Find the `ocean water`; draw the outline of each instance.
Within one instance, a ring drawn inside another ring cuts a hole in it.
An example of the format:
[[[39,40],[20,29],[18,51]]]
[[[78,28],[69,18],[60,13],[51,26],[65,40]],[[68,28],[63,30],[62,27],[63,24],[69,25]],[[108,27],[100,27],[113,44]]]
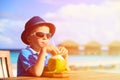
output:
[[[90,64],[94,63],[95,65],[95,62],[100,63],[100,62],[105,64],[106,63],[107,64],[112,63],[116,64],[120,64],[120,55],[115,55],[111,56],[107,55],[93,55],[95,56],[91,55],[87,56],[89,55],[69,55],[68,58],[68,62],[71,64],[79,63],[79,65],[82,64],[88,64],[87,62],[91,62],[89,64]],[[12,64],[17,64],[18,54],[19,56],[19,51],[11,51],[10,54]]]
[[[77,67],[102,67],[100,66],[104,67],[108,67],[108,69],[106,68],[107,69],[104,68],[102,69],[100,68],[101,69],[97,68],[93,70],[95,71],[110,72],[119,73],[120,73],[120,55],[112,55],[114,56],[106,55],[98,55],[100,56],[96,55],[92,56],[94,55],[86,55],[88,56],[84,55],[69,55],[68,59],[68,63],[69,65],[73,65]],[[16,65],[17,64],[18,54],[19,56],[19,51],[11,51],[11,54],[10,55],[12,64]],[[110,66],[115,66],[115,68],[109,69],[109,67],[112,67]]]
[[[17,64],[17,60],[19,55],[19,51],[11,51],[10,53],[11,63],[15,65]]]

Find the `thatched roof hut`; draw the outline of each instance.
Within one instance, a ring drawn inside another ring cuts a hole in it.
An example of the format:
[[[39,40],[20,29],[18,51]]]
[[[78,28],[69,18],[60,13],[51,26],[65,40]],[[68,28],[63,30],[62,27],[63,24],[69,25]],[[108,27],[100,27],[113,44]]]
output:
[[[112,41],[112,42],[108,44],[108,47],[120,47],[120,41]]]
[[[101,54],[101,46],[103,46],[99,43],[95,41],[89,41],[91,42],[87,42],[85,45],[85,54]]]
[[[67,40],[63,42],[58,45],[59,46],[63,46],[68,49],[69,54],[79,54],[80,52],[79,47],[80,45],[74,41],[70,40]]]
[[[109,42],[108,47],[109,49],[108,54],[120,54],[120,41],[114,41],[110,43]]]

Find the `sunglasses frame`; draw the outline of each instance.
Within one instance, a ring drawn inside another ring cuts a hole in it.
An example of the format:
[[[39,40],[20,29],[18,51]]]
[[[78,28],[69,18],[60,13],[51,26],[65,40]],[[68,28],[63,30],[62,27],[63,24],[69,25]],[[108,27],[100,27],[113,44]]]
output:
[[[39,32],[34,32],[32,35],[36,36],[38,38],[44,38],[42,37],[46,36],[48,40],[49,39],[51,38],[51,33],[47,33]],[[38,36],[37,33],[42,33],[40,35],[42,36]]]

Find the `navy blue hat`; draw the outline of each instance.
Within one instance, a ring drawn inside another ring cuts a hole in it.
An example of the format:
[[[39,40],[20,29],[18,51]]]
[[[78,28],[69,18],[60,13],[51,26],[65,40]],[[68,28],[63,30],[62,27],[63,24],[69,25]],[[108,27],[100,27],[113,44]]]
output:
[[[47,25],[49,27],[50,31],[50,32],[52,35],[53,36],[55,32],[55,28],[56,29],[54,25],[54,24],[44,21],[43,19],[38,16],[35,16],[33,17],[29,20],[28,21],[25,25],[25,29],[22,33],[21,38],[24,43],[29,45],[29,43],[27,39],[27,37],[31,30],[32,30],[38,26],[35,25]]]

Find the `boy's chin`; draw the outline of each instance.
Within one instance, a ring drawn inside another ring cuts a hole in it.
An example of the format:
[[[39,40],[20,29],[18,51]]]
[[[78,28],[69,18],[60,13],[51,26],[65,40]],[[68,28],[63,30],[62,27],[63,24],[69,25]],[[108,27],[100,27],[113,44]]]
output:
[[[44,44],[39,46],[42,48],[48,46],[46,45],[48,44]]]

